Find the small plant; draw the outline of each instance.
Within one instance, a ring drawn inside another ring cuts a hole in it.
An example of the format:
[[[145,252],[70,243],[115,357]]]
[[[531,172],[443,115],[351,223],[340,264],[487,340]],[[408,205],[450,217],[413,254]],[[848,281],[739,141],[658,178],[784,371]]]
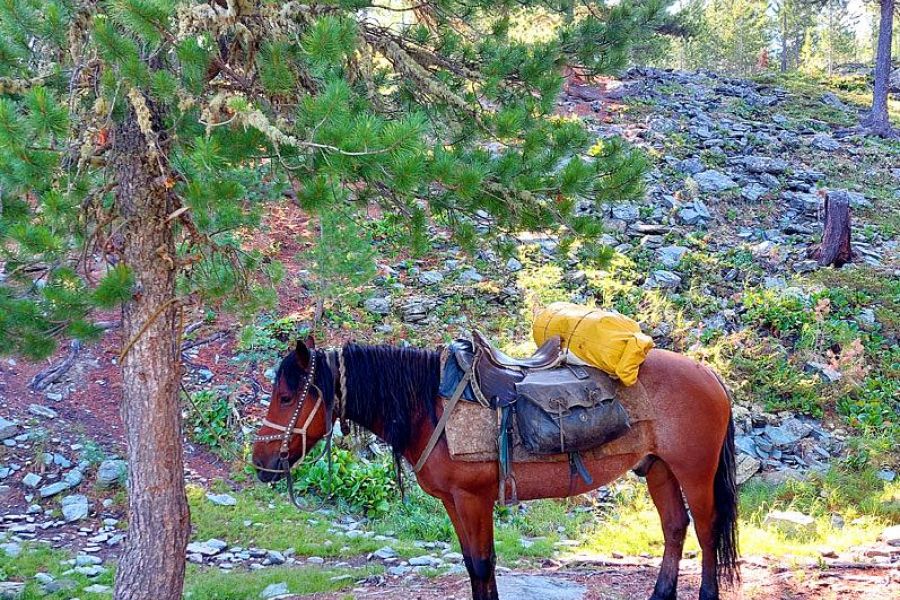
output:
[[[356,512],[386,513],[390,507],[390,501],[398,496],[393,476],[393,466],[389,456],[377,457],[371,461],[346,450],[334,447],[332,458],[332,471],[329,477],[327,456],[313,462],[305,462],[298,469],[296,486],[301,493],[312,491],[322,494],[332,495],[347,504],[350,509]]]
[[[230,440],[232,409],[229,399],[209,390],[203,390],[192,394],[189,402],[190,406],[187,415],[187,421],[189,425],[192,439],[201,444],[220,451],[227,450],[221,446],[223,442]]]

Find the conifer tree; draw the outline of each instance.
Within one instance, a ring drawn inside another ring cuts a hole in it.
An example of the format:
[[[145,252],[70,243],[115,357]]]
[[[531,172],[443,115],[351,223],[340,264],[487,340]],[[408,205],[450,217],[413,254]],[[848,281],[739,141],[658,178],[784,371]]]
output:
[[[890,75],[892,68],[891,56],[892,52],[893,20],[895,16],[896,4],[895,0],[879,0],[879,30],[875,52],[875,68],[873,90],[873,101],[870,113],[864,120],[862,125],[873,133],[886,137],[895,137],[899,134],[891,125],[888,112],[888,92]]]
[[[320,219],[325,247],[319,247],[320,265],[327,272],[364,274],[372,254],[359,247],[366,224],[356,216],[373,202],[404,223],[411,248],[427,251],[425,229],[431,221],[448,227],[463,246],[474,247],[477,221],[486,215],[501,247],[507,234],[519,230],[554,230],[565,240],[597,238],[601,224],[576,212],[577,203],[627,199],[642,192],[643,158],[615,138],[595,144],[579,121],[553,116],[564,64],[603,74],[624,66],[631,48],[664,21],[665,0],[625,0],[610,7],[602,2],[435,0],[382,4],[388,0],[327,0],[321,3],[262,0],[0,0],[0,350],[36,358],[49,356],[60,338],[94,339],[102,333],[90,317],[93,309],[122,307],[123,418],[129,459],[129,531],[116,576],[115,598],[180,599],[189,520],[184,488],[178,396],[180,340],[185,311],[196,304],[249,313],[275,302],[271,287],[280,277],[281,266],[243,247],[240,235],[257,227],[266,203],[291,198]],[[511,13],[538,8],[562,18],[538,41],[521,40],[511,28]],[[342,252],[348,239],[356,250]]]

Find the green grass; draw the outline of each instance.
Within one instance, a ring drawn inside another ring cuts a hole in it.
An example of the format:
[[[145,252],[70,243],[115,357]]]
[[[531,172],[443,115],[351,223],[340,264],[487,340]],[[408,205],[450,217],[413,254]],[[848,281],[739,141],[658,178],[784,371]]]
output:
[[[52,549],[40,544],[22,544],[23,551],[17,558],[8,557],[5,553],[0,553],[0,581],[26,582],[25,592],[21,600],[67,600],[77,595],[87,600],[104,596],[83,592],[84,588],[92,584],[112,585],[114,572],[110,565],[103,564],[109,570],[94,579],[79,574],[62,575],[72,567],[60,563],[72,557],[67,552]],[[44,595],[40,585],[33,577],[38,572],[48,573],[56,579],[68,579],[74,583],[74,588],[49,595]]]
[[[260,597],[261,592],[270,584],[285,583],[290,593],[300,595],[336,591],[347,587],[370,573],[366,570],[357,571],[315,568],[311,567],[298,568],[284,567],[269,568],[256,571],[237,571],[225,573],[217,569],[200,569],[192,564],[188,570],[184,594],[185,600],[244,600]]]

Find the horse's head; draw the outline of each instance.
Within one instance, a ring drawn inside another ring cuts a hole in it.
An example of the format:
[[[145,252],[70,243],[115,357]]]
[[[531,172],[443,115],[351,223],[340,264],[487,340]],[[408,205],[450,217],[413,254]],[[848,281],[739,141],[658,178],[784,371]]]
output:
[[[254,440],[252,459],[260,481],[267,482],[279,480],[288,466],[305,457],[309,449],[330,432],[331,425],[328,421],[327,398],[323,398],[322,391],[315,385],[316,373],[327,366],[317,364],[314,341],[311,336],[306,343],[298,341],[295,349],[283,359],[277,372],[267,414]]]

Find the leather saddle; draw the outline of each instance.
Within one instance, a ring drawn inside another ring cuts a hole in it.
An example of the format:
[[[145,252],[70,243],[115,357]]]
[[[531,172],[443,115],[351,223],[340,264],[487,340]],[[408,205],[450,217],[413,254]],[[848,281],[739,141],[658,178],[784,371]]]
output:
[[[460,352],[456,354],[457,361],[464,370],[472,369],[475,381],[472,387],[480,404],[494,408],[505,406],[514,402],[516,398],[516,384],[522,381],[529,372],[547,370],[557,367],[562,361],[564,357],[559,336],[555,336],[547,340],[531,357],[520,359],[513,358],[495,348],[482,333],[475,331],[473,335],[474,354]]]

